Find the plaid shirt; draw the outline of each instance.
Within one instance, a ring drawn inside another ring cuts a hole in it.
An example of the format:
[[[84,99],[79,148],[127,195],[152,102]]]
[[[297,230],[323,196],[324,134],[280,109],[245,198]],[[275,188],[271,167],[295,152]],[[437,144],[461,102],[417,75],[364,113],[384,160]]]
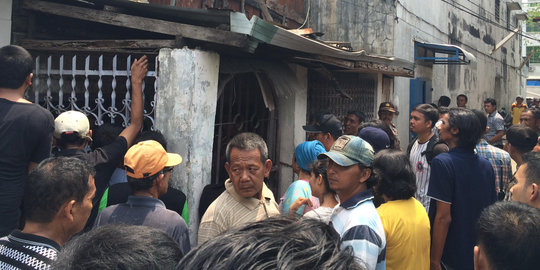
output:
[[[503,192],[507,190],[509,182],[512,177],[511,164],[511,158],[507,152],[491,145],[487,143],[487,141],[482,138],[476,146],[476,153],[480,156],[488,160],[491,164],[493,168],[495,174],[496,184],[496,189],[499,194],[501,186],[503,188]]]

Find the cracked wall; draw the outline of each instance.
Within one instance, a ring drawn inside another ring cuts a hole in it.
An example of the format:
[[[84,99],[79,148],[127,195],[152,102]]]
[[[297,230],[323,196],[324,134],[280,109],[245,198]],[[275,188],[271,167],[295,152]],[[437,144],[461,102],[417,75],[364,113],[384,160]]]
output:
[[[394,21],[396,10],[393,0],[363,1],[318,0],[311,0],[309,26],[316,32],[323,32],[322,40],[331,41],[350,42],[354,50],[365,50],[368,54],[393,55],[394,39]]]

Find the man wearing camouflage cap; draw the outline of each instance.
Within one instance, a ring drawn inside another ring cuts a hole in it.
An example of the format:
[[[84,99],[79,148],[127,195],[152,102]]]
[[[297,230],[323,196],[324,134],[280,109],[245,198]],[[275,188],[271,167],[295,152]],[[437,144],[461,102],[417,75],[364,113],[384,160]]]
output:
[[[351,246],[357,259],[366,265],[366,269],[373,270],[385,269],[385,256],[386,242],[383,225],[372,201],[374,197],[372,190],[373,182],[371,166],[373,161],[374,152],[372,146],[361,138],[355,136],[345,135],[338,138],[331,148],[329,152],[320,154],[319,159],[329,158],[329,164],[327,170],[328,180],[331,188],[336,191],[341,203],[334,211],[332,218],[333,227],[339,233],[343,243],[342,247]]]

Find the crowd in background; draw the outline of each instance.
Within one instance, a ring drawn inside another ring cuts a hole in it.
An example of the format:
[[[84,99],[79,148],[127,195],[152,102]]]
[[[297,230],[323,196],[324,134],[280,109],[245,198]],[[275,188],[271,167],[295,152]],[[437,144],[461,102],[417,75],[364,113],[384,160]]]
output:
[[[393,120],[398,111],[391,101],[380,103],[377,120],[366,121],[364,112],[350,111],[342,121],[330,113],[316,113],[304,127],[307,140],[296,146],[292,157],[292,167],[297,177],[279,198],[265,184],[273,165],[266,143],[259,135],[248,132],[237,134],[226,144],[225,167],[229,177],[219,192],[203,192],[196,247],[191,245],[187,225],[189,218],[185,193],[169,186],[171,172],[184,161],[180,154],[167,152],[167,139],[159,132],[141,132],[143,117],[142,83],[147,71],[148,61],[145,56],[134,61],[131,70],[131,106],[130,125],[122,129],[106,125],[93,134],[86,114],[67,110],[54,119],[49,111],[24,99],[25,90],[32,85],[32,56],[19,46],[0,47],[0,237],[0,269],[378,269],[537,269],[540,262],[540,108],[536,100],[527,106],[519,95],[508,111],[497,109],[497,100],[488,97],[481,108],[467,108],[467,95],[458,95],[455,107],[449,107],[451,99],[443,95],[436,104],[418,104],[411,109],[409,126],[414,138],[406,145],[400,142]]]

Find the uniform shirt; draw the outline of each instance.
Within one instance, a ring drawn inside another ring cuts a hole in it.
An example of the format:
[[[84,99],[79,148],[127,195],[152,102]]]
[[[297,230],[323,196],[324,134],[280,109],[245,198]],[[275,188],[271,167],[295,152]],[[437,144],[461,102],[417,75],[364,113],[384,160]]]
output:
[[[432,198],[429,216],[432,223],[436,214],[436,206],[432,200],[443,202],[451,205],[451,219],[442,256],[442,261],[454,269],[473,270],[473,249],[477,240],[475,225],[483,209],[496,202],[495,177],[491,164],[485,159],[475,154],[473,150],[459,147],[455,147],[448,152],[438,155],[433,159],[428,196]]]
[[[495,110],[492,114],[488,115],[487,127],[488,126],[489,127],[489,131],[484,135],[484,139],[489,142],[490,139],[495,136],[498,131],[506,129],[504,127],[504,120],[502,116],[496,111]],[[501,140],[491,143],[493,145],[498,146],[502,146],[502,138]]]
[[[514,102],[511,106],[511,113],[513,118],[512,123],[514,125],[519,125],[520,123],[520,118],[521,114],[527,107],[528,106],[524,103],[523,103],[520,105],[517,104],[517,102]]]
[[[351,198],[336,207],[331,221],[334,228],[340,236],[342,241],[341,248],[352,247],[354,255],[360,264],[364,265],[367,270],[385,270],[386,241],[384,231],[379,215],[372,202],[374,197],[371,190],[366,190],[355,195]]]
[[[429,163],[427,161],[426,155],[421,154],[426,151],[429,141],[429,140],[424,143],[419,143],[417,139],[411,148],[409,159],[412,166],[416,177],[417,190],[415,194],[415,198],[422,204],[427,212],[429,209],[429,204],[430,200],[427,196],[427,193],[429,185],[430,170],[431,170]]]
[[[160,200],[155,198],[142,196],[132,196],[128,196],[127,202],[107,207],[103,210],[96,219],[94,227],[97,227],[109,224],[119,224],[140,225],[154,228],[162,230],[170,236],[177,243],[185,255],[190,249],[190,245],[188,231],[186,224],[179,214],[173,211],[166,209],[165,204]]]
[[[430,223],[427,213],[422,204],[418,202],[415,198],[410,198],[406,200],[395,200],[384,203],[377,208],[384,230],[386,238],[386,269],[389,270],[428,270],[430,266]]]
[[[262,200],[257,199],[252,197],[248,198],[243,197],[237,194],[232,182],[229,178],[225,183],[226,190],[215,200],[211,204],[206,211],[201,220],[198,235],[198,244],[200,245],[227,230],[234,227],[240,226],[246,223],[262,220],[280,214],[278,205],[275,201],[273,194],[263,182]]]
[[[57,259],[57,254],[60,250],[60,246],[54,241],[44,237],[36,235],[24,233],[18,230],[15,230],[9,235],[0,239],[0,269],[42,269],[44,270],[51,269],[51,264]]]
[[[480,156],[488,160],[491,164],[495,174],[495,182],[497,193],[501,191],[506,191],[509,184],[510,179],[512,179],[511,158],[507,152],[496,147],[490,145],[482,138],[476,146],[476,153]]]
[[[51,113],[37,104],[15,102],[0,98],[0,218],[0,237],[8,235],[12,230],[18,227],[20,215],[20,207],[23,195],[24,186],[28,175],[28,169],[30,162],[38,163],[50,156],[51,145],[54,128],[54,119]]]

